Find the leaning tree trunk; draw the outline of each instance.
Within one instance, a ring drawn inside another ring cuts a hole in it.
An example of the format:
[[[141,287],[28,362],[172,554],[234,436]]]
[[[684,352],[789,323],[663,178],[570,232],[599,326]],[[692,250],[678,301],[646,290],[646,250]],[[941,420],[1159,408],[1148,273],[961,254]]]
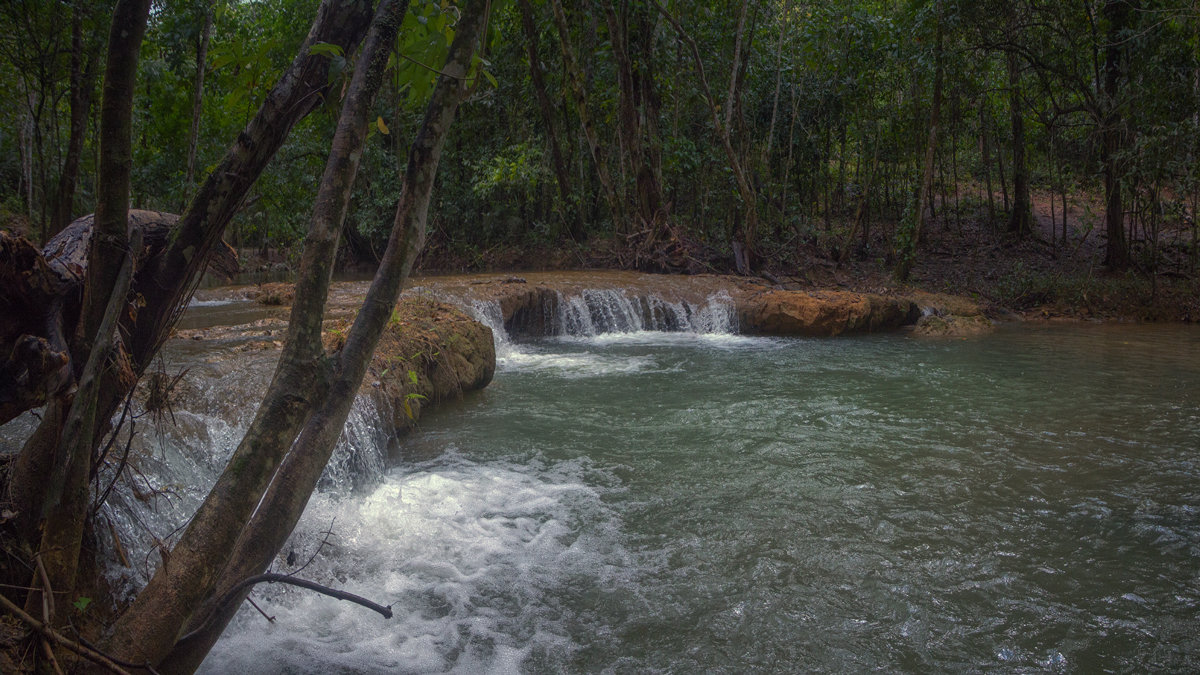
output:
[[[118,407],[168,335],[211,256],[212,251],[249,188],[283,142],[294,124],[318,105],[321,92],[328,87],[329,57],[310,53],[310,46],[325,41],[351,52],[365,31],[371,13],[368,0],[341,1],[324,0],[309,34],[295,60],[269,94],[258,113],[239,136],[218,168],[211,173],[159,252],[142,261],[132,287],[142,306],[137,312],[122,312],[120,323],[122,368],[103,369],[90,440],[94,452]],[[37,504],[40,490],[52,481],[53,456],[66,413],[46,415],[19,455],[9,480],[15,491],[26,485],[27,503]],[[20,518],[37,522],[39,507],[19,513]],[[49,298],[54,303],[71,304],[69,293]],[[86,362],[86,357],[72,352],[69,359],[77,364]],[[92,309],[92,325],[96,325],[100,310]]]
[[[307,421],[241,536],[209,602],[192,623],[196,630],[185,637],[166,659],[172,673],[193,671],[230,621],[248,590],[237,588],[242,581],[265,570],[292,532],[330,456],[346,420],[368,364],[390,316],[401,289],[424,242],[426,216],[445,136],[460,104],[469,92],[466,77],[482,27],[485,12],[483,2],[465,3],[450,52],[410,154],[388,248],[361,309],[336,360],[329,392]]]
[[[314,207],[312,224],[306,240],[287,337],[273,381],[250,427],[217,482],[188,525],[171,555],[171,563],[161,566],[131,606],[117,621],[109,644],[111,651],[125,660],[157,664],[173,646],[193,614],[211,594],[237,538],[255,510],[282,459],[311,410],[323,399],[330,373],[321,342],[321,324],[337,246],[368,126],[367,119],[400,23],[407,8],[407,0],[384,0],[379,6],[346,99]]]
[[[529,0],[518,0],[517,4],[520,11],[522,28],[525,38],[526,51],[530,66],[530,80],[546,130],[558,189],[565,217],[570,212],[571,196],[571,184],[567,163],[564,157],[555,121],[553,105],[547,92],[539,55],[537,30]]]
[[[71,361],[79,379],[75,393],[61,392],[51,404],[59,410],[67,410],[61,442],[53,443],[51,480],[46,486],[42,535],[38,552],[46,574],[35,577],[44,597],[52,592],[66,598],[74,597],[75,577],[89,501],[89,486],[93,441],[91,434],[97,410],[100,373],[109,357],[117,320],[125,304],[133,268],[127,215],[131,168],[131,118],[139,52],[149,12],[150,0],[120,0],[114,10],[103,90],[100,133],[100,158],[97,215],[90,250],[82,307]],[[47,436],[36,436],[36,442],[55,440]],[[69,618],[65,613],[56,619],[58,623]],[[133,241],[140,245],[140,232]],[[31,593],[28,603],[36,601]]]

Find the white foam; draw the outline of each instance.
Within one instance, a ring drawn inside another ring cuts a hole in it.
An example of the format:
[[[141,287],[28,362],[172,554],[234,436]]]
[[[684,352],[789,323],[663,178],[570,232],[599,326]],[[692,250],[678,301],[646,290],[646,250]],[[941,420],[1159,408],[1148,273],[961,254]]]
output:
[[[609,375],[632,374],[656,369],[658,363],[650,356],[614,356],[591,353],[549,353],[532,350],[523,350],[512,348],[497,357],[497,366],[499,371],[513,371],[551,373],[570,378],[599,377]]]
[[[462,672],[517,673],[533,653],[560,662],[578,647],[570,639],[567,619],[540,600],[581,579],[595,585],[616,584],[610,569],[626,567],[615,517],[602,502],[599,491],[583,482],[584,465],[569,462],[549,467],[538,461],[535,466],[473,463],[453,454],[392,476],[368,496],[341,500],[324,495],[315,496],[285,552],[294,547],[301,562],[312,556],[331,521],[336,535],[302,576],[391,605],[396,615],[389,620],[354,604],[284,587],[270,587],[256,592],[257,602],[277,621],[268,623],[252,609],[243,609],[200,670],[210,673],[263,671],[263,663],[273,672]]]
[[[204,300],[193,297],[189,302],[189,307],[214,307],[225,306],[246,301],[242,301],[223,299]]]

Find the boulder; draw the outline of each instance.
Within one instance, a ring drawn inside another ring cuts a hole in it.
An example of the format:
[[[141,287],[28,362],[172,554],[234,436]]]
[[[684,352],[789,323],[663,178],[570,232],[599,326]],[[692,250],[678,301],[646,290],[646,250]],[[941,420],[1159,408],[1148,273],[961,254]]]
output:
[[[495,355],[492,331],[454,306],[424,296],[408,296],[400,300],[381,339],[363,382],[363,387],[377,397],[382,409],[391,411],[393,424],[397,430],[412,429],[425,407],[444,401],[459,398],[465,393],[484,388],[491,380],[495,371]],[[337,340],[339,330],[327,331],[327,339]]]
[[[934,337],[964,337],[986,334],[994,331],[994,326],[991,320],[981,314],[968,316],[928,314],[918,321],[914,332],[919,335]]]
[[[828,337],[851,333],[875,332],[914,323],[919,315],[919,310],[912,302],[880,295],[835,291],[817,291],[811,292],[780,290],[769,290],[746,297],[739,305],[741,326],[744,331],[771,335]]]

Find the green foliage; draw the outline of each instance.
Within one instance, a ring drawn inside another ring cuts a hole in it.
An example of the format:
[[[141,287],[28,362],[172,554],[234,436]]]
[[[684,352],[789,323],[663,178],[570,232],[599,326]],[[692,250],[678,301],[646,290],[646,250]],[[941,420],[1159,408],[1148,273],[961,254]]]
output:
[[[941,26],[945,81],[935,193],[978,193],[987,180],[1001,202],[1001,165],[1011,188],[1013,116],[1006,67],[1009,48],[1019,55],[1017,118],[1024,123],[1033,188],[1095,195],[1102,191],[1102,133],[1107,115],[1119,116],[1121,189],[1139,199],[1127,212],[1157,203],[1174,224],[1193,209],[1183,203],[1200,188],[1200,132],[1195,111],[1200,108],[1200,19],[1187,3],[1153,0],[1134,13],[1113,41],[1105,13],[1086,3],[1009,3],[1002,0],[790,3],[751,0],[731,114],[732,145],[755,187],[765,250],[784,250],[810,227],[833,233],[863,203],[872,236],[890,233],[898,261],[909,266],[918,256],[911,191],[928,133],[937,30]],[[466,77],[473,96],[460,110],[445,151],[429,220],[431,243],[473,265],[499,246],[572,243],[629,233],[631,223],[614,221],[598,177],[597,160],[611,177],[628,215],[638,210],[640,160],[660,183],[663,212],[672,225],[710,250],[726,250],[745,210],[687,45],[644,0],[610,5],[618,30],[612,31],[606,4],[565,3],[569,47],[586,70],[587,108],[599,150],[593,158],[570,97],[560,39],[547,2],[530,2],[537,59],[531,64],[525,29],[515,2],[492,2],[486,44]],[[0,95],[11,104],[0,109],[0,204],[39,231],[54,203],[69,131],[71,16],[78,7],[88,48],[103,42],[112,1],[97,3],[5,3],[0,11]],[[456,0],[413,0],[395,45],[347,216],[350,255],[370,261],[386,246],[412,132],[418,125],[460,15]],[[209,0],[184,0],[156,6],[141,56],[134,124],[133,206],[178,212],[192,194],[185,172],[198,44]],[[197,181],[213,169],[303,41],[319,0],[217,0],[201,108]],[[250,194],[226,237],[239,248],[290,250],[303,238],[339,109],[341,90],[357,56],[320,43],[309,52],[335,63],[322,109],[300,124]],[[670,0],[664,4],[698,46],[707,82],[724,122],[734,63],[739,3],[725,7],[695,0]],[[633,99],[641,135],[628,139],[622,126],[620,54],[625,53],[637,74]],[[75,216],[93,210],[95,139],[89,126],[75,198]],[[1117,47],[1123,68],[1116,95],[1108,96],[1094,70]],[[547,114],[538,103],[531,69],[536,65],[551,106]],[[560,191],[555,145],[567,176]],[[1083,236],[1091,221],[1080,219],[1073,236]],[[93,82],[93,117],[99,101],[99,81]]]

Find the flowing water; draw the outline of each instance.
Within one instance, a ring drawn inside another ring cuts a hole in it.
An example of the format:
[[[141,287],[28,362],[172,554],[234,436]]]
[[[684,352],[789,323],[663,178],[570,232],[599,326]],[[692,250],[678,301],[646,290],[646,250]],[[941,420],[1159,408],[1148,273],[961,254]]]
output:
[[[274,592],[263,606],[275,624],[245,609],[206,664],[208,672],[761,672],[897,670],[1193,670],[1200,665],[1200,337],[1196,328],[1127,326],[1012,327],[972,340],[924,340],[901,334],[827,340],[750,338],[735,334],[715,297],[709,305],[669,308],[647,323],[612,293],[561,303],[558,337],[514,342],[500,331],[500,372],[488,390],[427,418],[374,486],[352,493],[326,492],[314,499],[293,545],[307,559],[327,529],[335,532],[308,570],[396,609],[390,622],[356,606],[299,592]]]
[[[365,403],[357,408],[338,460],[286,550],[307,577],[392,605],[390,621],[352,604],[288,588],[262,587],[254,595],[273,623],[246,606],[203,666],[206,672],[407,673],[1006,671],[1195,671],[1200,661],[1200,329],[1182,326],[1013,326],[970,340],[931,340],[900,334],[831,339],[780,339],[739,336],[720,295],[703,304],[639,302],[613,290],[560,301],[555,337],[511,339],[496,322],[497,308],[480,304],[474,310],[497,329],[499,372],[487,390],[434,412],[402,443],[372,425],[376,415]],[[249,392],[243,399],[197,393],[176,445],[210,448],[186,475],[201,476],[229,450],[270,359],[177,353],[203,376]],[[182,478],[174,504],[185,513],[191,498]],[[158,450],[167,464],[188,452]]]

